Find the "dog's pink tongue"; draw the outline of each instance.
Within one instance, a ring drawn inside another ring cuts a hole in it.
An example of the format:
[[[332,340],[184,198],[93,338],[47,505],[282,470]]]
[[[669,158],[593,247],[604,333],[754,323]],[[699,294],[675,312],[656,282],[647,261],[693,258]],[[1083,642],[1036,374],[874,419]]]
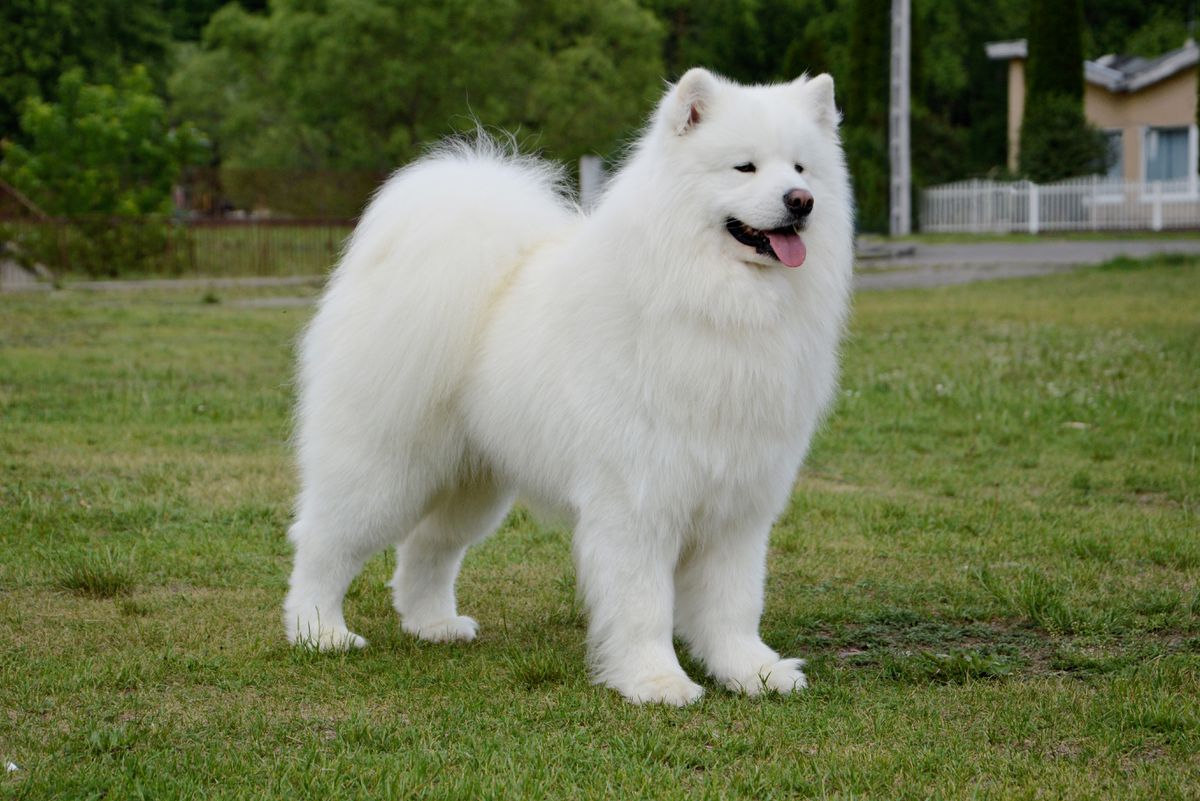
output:
[[[770,244],[777,258],[786,266],[795,268],[802,265],[806,257],[806,246],[798,235],[791,231],[784,232],[772,231],[766,231]]]

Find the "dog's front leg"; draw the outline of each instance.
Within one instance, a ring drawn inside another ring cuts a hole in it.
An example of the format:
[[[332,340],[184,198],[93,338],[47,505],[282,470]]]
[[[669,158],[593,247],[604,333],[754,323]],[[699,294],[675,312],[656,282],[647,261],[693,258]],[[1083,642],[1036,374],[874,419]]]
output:
[[[704,662],[711,675],[731,690],[755,696],[765,690],[787,693],[807,686],[801,659],[783,659],[760,639],[759,630],[765,586],[767,543],[771,521],[761,521],[756,525],[730,532],[713,533],[691,549],[676,571],[676,629],[695,657]]]
[[[589,614],[588,644],[594,679],[616,690],[634,703],[662,703],[681,707],[698,699],[704,690],[686,676],[680,665],[672,641],[672,621],[674,597],[673,574],[679,551],[679,536],[633,520],[633,515],[612,516],[608,511],[602,515],[585,515],[576,529],[573,547],[581,595]]]

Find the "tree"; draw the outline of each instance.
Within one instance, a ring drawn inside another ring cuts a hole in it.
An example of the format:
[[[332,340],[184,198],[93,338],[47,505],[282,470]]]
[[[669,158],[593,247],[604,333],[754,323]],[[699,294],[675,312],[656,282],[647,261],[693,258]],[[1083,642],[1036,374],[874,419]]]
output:
[[[1085,120],[1083,110],[1082,0],[1033,0],[1030,19],[1028,83],[1021,132],[1019,161],[1021,172],[1033,181],[1043,182],[1104,171],[1109,152],[1103,135]]]
[[[1031,0],[1028,45],[1029,59],[1027,75],[1028,98],[1056,95],[1083,99],[1083,61],[1082,38],[1083,0]]]
[[[1076,176],[1101,173],[1107,169],[1108,147],[1103,134],[1084,119],[1079,102],[1060,93],[1027,104],[1021,131],[1020,168],[1023,175],[1036,183],[1045,183]]]
[[[1005,65],[987,59],[985,43],[1024,35],[1027,22],[1027,3],[1023,0],[959,0],[953,4],[937,0],[913,0],[912,122],[914,183],[919,185],[945,182],[984,173],[1005,162],[1007,134]]]
[[[1107,53],[1116,53],[1154,57],[1182,45],[1197,12],[1196,0],[1154,0],[1153,4],[1142,0],[1088,0],[1084,7],[1084,57],[1095,58]]]
[[[71,267],[95,274],[116,274],[124,269],[140,267],[164,248],[169,231],[163,219],[142,223],[142,216],[167,214],[171,207],[171,190],[183,167],[205,159],[204,139],[190,126],[170,127],[164,103],[155,93],[146,69],[137,66],[122,75],[117,85],[87,84],[80,69],[69,71],[59,79],[56,102],[28,100],[20,122],[26,144],[5,142],[0,175],[46,212],[69,221]],[[31,242],[35,251],[46,243]]]
[[[845,111],[846,125],[844,137],[849,167],[854,180],[859,227],[864,230],[885,231],[888,223],[889,169],[887,152],[890,45],[890,0],[853,0],[851,21],[849,75],[842,95]]]
[[[170,86],[177,111],[212,131],[224,164],[231,167],[390,169],[417,155],[425,144],[456,131],[475,129],[476,124],[507,130],[551,156],[570,161],[587,152],[613,153],[642,119],[661,89],[661,27],[655,17],[629,0],[498,0],[484,4],[470,0],[416,0],[402,5],[384,0],[277,0],[266,14],[253,14],[231,4],[215,14],[205,31],[201,48],[186,55]]]
[[[664,25],[666,33],[663,43],[663,57],[669,78],[676,79],[693,66],[703,66],[735,80],[746,82],[762,81],[774,65],[769,63],[764,31],[760,21],[760,3],[756,0],[714,0],[702,4],[684,0],[644,0],[642,5],[654,12]]]
[[[171,28],[173,38],[179,41],[198,41],[202,31],[216,11],[231,0],[161,0],[162,8]],[[267,6],[267,0],[233,0],[248,11],[264,11]]]
[[[134,64],[145,64],[153,78],[162,80],[169,46],[168,26],[156,2],[145,0],[6,0],[0,7],[0,29],[5,33],[0,39],[0,139],[18,136],[22,103],[29,97],[52,99],[60,77],[66,71],[79,68],[88,80],[110,82],[116,80],[123,70]]]
[[[1149,58],[1155,58],[1169,51],[1179,48],[1191,35],[1191,27],[1194,21],[1180,15],[1174,16],[1165,8],[1156,8],[1148,21],[1136,29],[1128,38],[1122,52],[1128,55],[1138,55]]]

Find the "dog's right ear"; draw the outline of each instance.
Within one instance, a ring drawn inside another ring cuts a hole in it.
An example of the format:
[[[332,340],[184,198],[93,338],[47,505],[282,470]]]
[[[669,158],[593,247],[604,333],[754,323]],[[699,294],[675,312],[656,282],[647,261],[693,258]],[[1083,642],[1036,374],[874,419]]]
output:
[[[685,135],[704,119],[717,88],[717,81],[713,74],[702,68],[691,69],[682,76],[671,92],[668,100],[667,119],[672,131],[678,135]]]

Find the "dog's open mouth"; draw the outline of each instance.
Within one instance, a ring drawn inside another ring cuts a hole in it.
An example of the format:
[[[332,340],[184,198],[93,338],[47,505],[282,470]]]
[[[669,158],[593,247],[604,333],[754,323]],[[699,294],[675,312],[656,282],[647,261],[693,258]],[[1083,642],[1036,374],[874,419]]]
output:
[[[756,229],[732,217],[727,219],[725,228],[738,242],[755,249],[756,253],[773,257],[790,268],[802,266],[807,254],[806,247],[799,235],[803,223],[767,230]]]

